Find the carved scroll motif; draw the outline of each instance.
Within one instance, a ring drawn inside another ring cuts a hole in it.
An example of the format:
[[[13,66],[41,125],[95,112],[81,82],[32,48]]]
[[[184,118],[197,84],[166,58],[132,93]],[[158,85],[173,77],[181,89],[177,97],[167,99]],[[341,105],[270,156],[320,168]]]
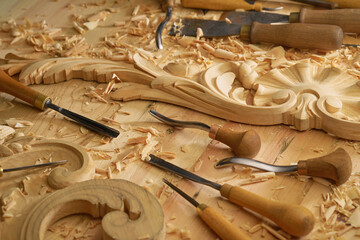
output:
[[[356,78],[337,68],[324,68],[308,63],[299,63],[291,67],[280,69],[274,69],[260,77],[251,62],[228,62],[215,65],[200,74],[190,74],[194,76],[199,76],[198,79],[175,76],[169,72],[167,66],[163,69],[135,53],[134,57],[135,69],[132,65],[105,60],[77,58],[49,59],[33,62],[25,66],[20,75],[20,81],[26,84],[42,83],[54,83],[76,78],[101,82],[110,82],[115,72],[124,83],[111,95],[112,99],[125,101],[139,99],[161,101],[186,107],[212,115],[237,122],[259,125],[287,124],[301,131],[312,129],[321,129],[327,132],[346,139],[360,140],[360,81]],[[182,72],[187,72],[187,67],[179,66]],[[172,63],[171,69],[178,69]]]

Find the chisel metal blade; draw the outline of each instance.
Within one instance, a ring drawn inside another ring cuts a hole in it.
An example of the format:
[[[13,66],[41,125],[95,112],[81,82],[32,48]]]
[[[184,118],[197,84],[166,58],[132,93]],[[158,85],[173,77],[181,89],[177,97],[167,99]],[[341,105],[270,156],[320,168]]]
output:
[[[149,155],[151,160],[148,160],[148,162],[159,167],[183,177],[190,180],[206,185],[218,190],[222,189],[221,188],[221,185],[217,183],[210,181],[192,173],[173,164],[151,154]]]
[[[201,28],[203,33],[203,37],[219,37],[235,35],[239,35],[241,31],[242,25],[235,24],[231,24],[224,21],[205,20],[201,19],[192,19],[186,18],[181,20],[176,24],[174,24],[169,32],[169,35],[175,35],[179,34],[181,36],[197,36],[197,28]]]
[[[221,18],[219,19],[223,20],[227,18],[234,24],[246,25],[250,25],[255,21],[266,24],[275,23],[288,23],[289,21],[289,15],[271,13],[263,12],[248,11],[246,12],[237,12],[232,11],[228,12],[225,12]]]

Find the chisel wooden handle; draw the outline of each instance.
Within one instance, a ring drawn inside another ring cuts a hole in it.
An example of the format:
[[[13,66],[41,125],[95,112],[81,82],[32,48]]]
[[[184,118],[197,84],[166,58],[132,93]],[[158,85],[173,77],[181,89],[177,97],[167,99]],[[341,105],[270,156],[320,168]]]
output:
[[[275,25],[263,24],[255,22],[249,28],[243,27],[241,30],[240,37],[247,38],[253,43],[265,42],[284,46],[297,48],[318,49],[327,51],[339,49],[342,44],[344,35],[342,30],[339,26],[320,24],[310,24],[296,23]]]
[[[289,19],[290,22],[308,23],[315,24],[323,24],[336,25],[342,28],[344,32],[356,33],[360,33],[360,9],[346,9],[324,10],[317,10],[307,9],[303,8],[299,13],[291,13]]]
[[[250,4],[243,0],[194,0],[181,0],[181,3],[183,7],[190,8],[209,9],[214,10],[232,10],[239,9],[250,10],[261,11],[262,9],[262,4],[258,2],[253,3],[255,4]]]
[[[251,238],[244,232],[239,228],[238,228],[230,222],[223,216],[220,214],[214,209],[204,204],[201,204],[196,208],[197,212],[204,222],[223,240],[251,240]]]
[[[245,190],[239,187],[233,186],[228,184],[224,184],[220,190],[222,196],[228,198],[232,202],[240,206],[247,208],[264,216],[268,218],[274,222],[285,231],[294,236],[298,237],[306,235],[311,232],[314,226],[315,219],[312,213],[306,208],[302,206],[293,204],[284,203],[267,199]]]
[[[305,175],[318,177],[322,177],[326,178],[331,179],[336,182],[337,185],[341,185],[347,181],[351,175],[352,171],[352,163],[350,155],[342,148],[338,148],[338,149],[331,153],[324,156],[319,157],[306,160],[300,160],[298,163],[298,173],[301,175]]]
[[[252,130],[246,131],[245,132],[235,131],[225,127],[221,127],[217,125],[212,125],[209,132],[209,137],[216,140],[221,142],[229,146],[234,152],[238,157],[244,157],[251,158],[257,155],[260,149],[261,145],[261,141],[259,136],[256,131]]]
[[[3,70],[0,70],[0,91],[7,93],[20,99],[42,110],[44,109],[44,106],[47,100],[50,98],[18,82],[5,73]]]
[[[339,8],[360,8],[360,1],[358,0],[324,0],[328,2],[337,3]]]

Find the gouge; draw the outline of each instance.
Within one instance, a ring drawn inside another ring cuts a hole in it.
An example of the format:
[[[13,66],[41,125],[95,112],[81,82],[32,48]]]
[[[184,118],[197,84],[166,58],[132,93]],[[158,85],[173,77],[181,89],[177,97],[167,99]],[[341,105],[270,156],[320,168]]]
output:
[[[48,108],[52,109],[68,117],[86,127],[92,130],[107,136],[115,138],[119,135],[119,131],[104,125],[85,117],[65,109],[58,106],[52,103],[50,98],[47,96],[38,92],[31,88],[25,86],[9,76],[2,70],[0,70],[0,91],[7,93],[16,97],[32,105],[41,110]]]
[[[321,24],[313,24],[295,23],[276,25],[262,24],[254,21],[251,25],[243,25],[227,23],[226,21],[220,21],[197,19],[191,19],[187,18],[180,20],[181,24],[174,24],[169,33],[171,35],[175,35],[196,36],[199,28],[201,29],[203,34],[202,37],[220,37],[238,35],[241,39],[256,43],[262,42],[296,48],[317,49],[326,51],[339,49],[342,44],[344,36],[342,29],[338,26]]]
[[[338,7],[338,5],[337,3],[333,3],[321,0],[291,0],[293,1],[307,4],[312,5],[317,7],[328,8],[333,9]]]
[[[319,157],[306,160],[300,160],[297,165],[283,166],[272,165],[266,163],[251,159],[243,158],[237,158],[233,157],[220,160],[214,167],[219,168],[236,164],[253,167],[259,169],[267,171],[276,172],[297,172],[301,175],[306,175],[316,177],[321,177],[329,179],[333,181],[338,185],[345,183],[351,175],[352,171],[352,162],[349,154],[342,148],[338,148],[338,149],[331,153],[324,156]]]
[[[207,9],[214,10],[234,10],[239,9],[248,10],[261,11],[263,10],[272,11],[280,10],[284,7],[271,8],[267,8],[263,7],[261,2],[256,1],[252,0],[199,0],[181,0],[181,3],[183,7],[190,8]]]
[[[148,112],[154,117],[163,122],[171,126],[176,127],[184,128],[184,127],[201,129],[209,132],[209,137],[216,140],[221,142],[229,146],[234,152],[236,156],[249,157],[254,157],[259,152],[261,145],[261,141],[259,136],[256,131],[252,130],[246,131],[244,132],[236,131],[223,127],[216,125],[212,125],[211,127],[204,123],[192,121],[182,121],[171,119],[163,115],[152,109]]]
[[[298,12],[293,12],[288,15],[260,12],[236,12],[232,11],[228,12],[224,12],[220,19],[228,18],[233,24],[240,24],[238,25],[251,24],[255,21],[266,24],[281,22],[319,24],[337,25],[337,26],[341,27],[344,32],[355,33],[360,33],[360,9],[345,9],[323,10],[315,10],[303,8]]]
[[[17,171],[28,169],[44,167],[55,166],[64,164],[68,161],[66,160],[62,160],[60,161],[52,162],[40,164],[25,166],[13,168],[3,169],[0,165],[0,177],[2,177],[4,173],[8,172]]]
[[[185,178],[211,187],[220,191],[221,195],[237,205],[247,208],[264,216],[270,219],[285,231],[292,235],[298,237],[306,235],[312,231],[315,221],[313,214],[305,207],[298,205],[285,203],[264,198],[239,187],[228,184],[221,185],[217,183],[207,180],[192,173],[160,158],[150,154],[150,160],[147,161],[154,165],[181,176]]]
[[[210,207],[205,204],[200,204],[194,199],[165,179],[163,179],[164,182],[193,205],[196,207],[196,211],[204,222],[223,240],[251,240],[251,238],[245,233],[230,222],[223,216],[214,209]]]

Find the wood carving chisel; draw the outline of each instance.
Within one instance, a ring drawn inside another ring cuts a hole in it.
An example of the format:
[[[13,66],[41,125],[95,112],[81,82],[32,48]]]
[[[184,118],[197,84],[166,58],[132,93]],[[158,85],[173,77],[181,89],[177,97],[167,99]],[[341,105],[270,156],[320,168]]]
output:
[[[311,5],[318,7],[333,9],[338,7],[338,5],[337,3],[333,3],[321,0],[290,0],[293,1],[303,3]]]
[[[44,110],[48,108],[52,109],[79,123],[84,126],[94,131],[102,134],[106,136],[115,138],[119,135],[119,131],[99,123],[95,121],[75,113],[68,110],[60,107],[52,103],[51,99],[47,96],[38,92],[33,89],[22,84],[13,79],[2,70],[0,70],[0,91],[7,93],[20,99],[32,105],[41,110]]]
[[[234,10],[238,9],[247,10],[261,11],[263,10],[270,11],[274,11],[283,9],[282,5],[276,8],[271,8],[263,7],[262,3],[258,1],[250,0],[181,0],[181,4],[183,7],[190,8],[204,9],[215,10]]]
[[[0,177],[2,177],[4,173],[8,172],[24,170],[28,169],[44,167],[51,167],[64,164],[68,161],[66,160],[62,160],[60,161],[52,162],[40,164],[25,166],[24,166],[13,168],[3,169],[0,165]]]
[[[223,240],[251,240],[251,238],[244,232],[238,228],[229,221],[223,216],[214,209],[202,203],[201,204],[171,183],[165,179],[163,179],[164,182],[179,194],[183,197],[195,207],[197,212],[203,221]]]
[[[293,12],[288,15],[271,13],[259,12],[233,12],[235,11],[226,12],[222,15],[220,19],[222,20],[226,18],[230,20],[234,24],[245,25],[249,25],[256,21],[257,22],[267,24],[280,22],[281,23],[300,23],[317,24],[321,24],[336,25],[342,28],[343,32],[356,33],[360,33],[360,9],[345,9],[323,10],[315,10],[303,8],[298,12]]]
[[[344,35],[342,29],[338,26],[333,25],[317,24],[293,23],[277,25],[264,24],[256,22],[254,22],[250,25],[242,25],[229,23],[225,21],[220,21],[185,18],[174,24],[169,33],[170,35],[191,36],[196,37],[199,32],[201,32],[201,36],[206,38],[219,37],[238,35],[241,39],[249,41],[252,43],[258,43],[262,42],[296,48],[317,49],[327,51],[339,49],[342,45]]]
[[[211,187],[220,191],[221,195],[237,205],[247,208],[264,216],[271,220],[285,231],[294,236],[300,237],[306,235],[311,232],[314,226],[315,220],[314,216],[308,209],[303,206],[276,201],[264,198],[239,187],[226,184],[221,185],[217,183],[207,180],[192,173],[160,158],[150,154],[150,159],[148,162],[154,165],[176,174],[185,178]]]
[[[218,10],[233,10],[237,9],[252,10],[260,11],[262,10],[273,11],[282,9],[284,7],[272,8],[263,8],[261,3],[250,0],[230,0],[225,1],[213,0],[209,1],[197,0],[196,1],[190,0],[182,0],[181,2],[183,7],[192,8],[200,8],[204,12],[209,9]],[[162,10],[164,10],[166,13],[165,19],[158,25],[155,36],[156,44],[158,49],[163,49],[162,38],[162,33],[165,26],[170,21],[175,3],[175,0],[163,0],[161,4]]]
[[[152,109],[148,112],[154,117],[163,122],[171,126],[180,128],[184,128],[184,127],[200,129],[209,132],[209,137],[225,144],[231,148],[237,156],[246,157],[252,157],[256,156],[259,151],[261,147],[261,142],[260,137],[257,132],[253,130],[245,131],[246,132],[235,131],[228,128],[215,125],[210,126],[206,124],[201,122],[191,121],[182,121],[171,119],[163,115]]]
[[[338,149],[331,153],[324,156],[314,158],[305,160],[300,160],[297,165],[281,166],[269,164],[252,159],[245,158],[233,157],[223,159],[216,163],[215,168],[219,168],[236,164],[252,167],[263,170],[267,171],[276,172],[296,172],[301,175],[305,175],[309,176],[326,178],[332,181],[337,185],[341,185],[347,181],[351,175],[352,171],[352,163],[350,155],[342,148],[338,148]]]

